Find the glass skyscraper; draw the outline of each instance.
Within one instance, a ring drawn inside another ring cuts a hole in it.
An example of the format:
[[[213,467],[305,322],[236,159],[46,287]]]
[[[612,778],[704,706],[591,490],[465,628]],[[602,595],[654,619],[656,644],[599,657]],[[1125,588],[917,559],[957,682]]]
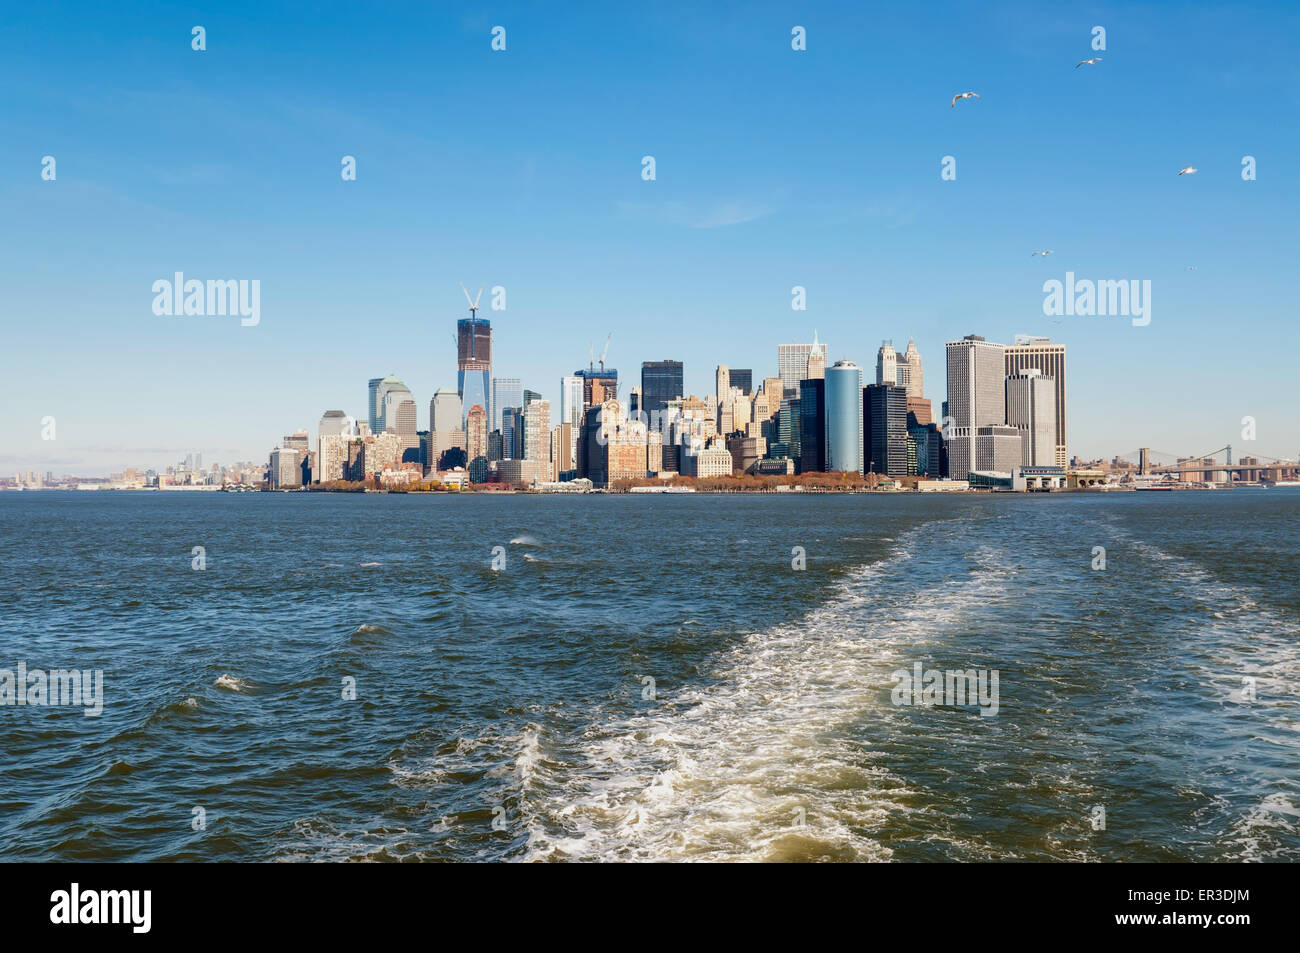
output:
[[[863,392],[861,367],[850,361],[842,360],[826,370],[825,380],[826,402],[826,467],[828,471],[862,472],[863,462],[862,440],[863,436]]]
[[[683,397],[683,362],[671,360],[643,362],[641,372],[641,392],[643,409],[648,412],[662,411],[670,401]]]
[[[477,404],[492,413],[490,398],[491,351],[492,339],[490,321],[484,318],[472,317],[458,320],[458,395],[461,399],[462,423],[470,408]]]
[[[506,432],[503,424],[506,408],[516,408],[521,410],[524,406],[523,388],[521,379],[515,378],[493,378],[491,384],[491,429]]]

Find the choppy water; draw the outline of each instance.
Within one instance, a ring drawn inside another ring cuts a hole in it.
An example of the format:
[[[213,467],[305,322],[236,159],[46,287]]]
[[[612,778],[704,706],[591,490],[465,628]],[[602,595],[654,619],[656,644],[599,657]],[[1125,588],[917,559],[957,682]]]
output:
[[[1300,858],[1300,490],[1278,489],[1153,494],[1021,496],[451,497],[77,493],[0,494],[0,668],[103,668],[106,709],[97,719],[70,708],[0,707],[0,858],[144,860],[1267,860]],[[998,669],[1000,711],[894,705],[891,674],[917,663],[941,669]],[[807,550],[807,570],[791,570],[794,546]],[[193,546],[206,548],[206,570],[191,569]],[[340,698],[344,678],[356,679],[357,701]],[[1106,570],[1093,570],[1093,547],[1106,547]],[[504,547],[505,569],[492,570],[493,546]],[[193,830],[194,807],[204,808],[207,829]],[[1255,678],[1257,698],[1243,697],[1243,677]]]

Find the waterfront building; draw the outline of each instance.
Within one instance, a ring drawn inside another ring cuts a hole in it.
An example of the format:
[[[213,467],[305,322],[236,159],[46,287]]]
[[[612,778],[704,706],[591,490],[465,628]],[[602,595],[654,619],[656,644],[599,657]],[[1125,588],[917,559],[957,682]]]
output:
[[[1053,344],[1050,338],[1016,334],[1014,344],[1004,349],[1004,376],[1012,377],[1026,370],[1035,369],[1054,381],[1055,401],[1055,465],[1063,467],[1067,465],[1066,360],[1066,349],[1064,344]]]
[[[798,431],[800,438],[798,462],[798,470],[802,473],[826,471],[826,396],[825,391],[826,379],[805,379],[800,382],[800,398],[798,404],[800,419]]]
[[[948,442],[949,468],[952,476],[962,480],[973,470],[990,470],[994,467],[976,465],[976,433],[980,428],[1005,425],[1005,346],[986,341],[982,336],[968,335],[962,339],[946,343],[947,371],[947,413],[952,419],[945,435]]]
[[[972,471],[993,472],[1008,474],[1016,467],[1021,465],[1023,450],[1023,436],[1018,428],[1003,423],[976,428],[973,440],[975,457]]]
[[[277,447],[271,452],[269,464],[268,476],[273,487],[278,489],[292,487],[301,485],[300,453],[293,448]]]
[[[863,420],[864,424],[863,443],[865,454],[865,471],[894,477],[908,475],[908,442],[907,393],[905,388],[895,384],[883,383],[869,386],[863,389]]]
[[[826,371],[825,424],[826,464],[828,471],[862,472],[863,462],[862,436],[863,432],[862,372],[860,367],[851,361],[841,359]]]
[[[1057,466],[1057,437],[1056,388],[1054,379],[1043,375],[1037,368],[1027,369],[1007,378],[1006,383],[1007,424],[1021,430],[1023,447],[1020,463],[1027,467]]]

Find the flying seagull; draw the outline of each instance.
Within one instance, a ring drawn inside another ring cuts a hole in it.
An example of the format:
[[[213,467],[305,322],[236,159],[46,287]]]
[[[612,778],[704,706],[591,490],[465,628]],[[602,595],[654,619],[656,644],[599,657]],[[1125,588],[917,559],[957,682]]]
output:
[[[955,107],[956,101],[966,99],[973,97],[976,98],[983,98],[974,92],[966,92],[955,95],[952,100],[951,106]]]
[[[1042,256],[1044,257],[1053,253],[1053,250],[1046,250],[1044,251],[1037,251],[1031,253],[1031,257],[1036,256]]]
[[[1076,69],[1083,65],[1094,65],[1102,60],[1101,56],[1080,61],[1076,66]]]
[[[1191,174],[1195,174],[1198,170],[1194,167],[1189,165],[1178,172],[1178,175]]]

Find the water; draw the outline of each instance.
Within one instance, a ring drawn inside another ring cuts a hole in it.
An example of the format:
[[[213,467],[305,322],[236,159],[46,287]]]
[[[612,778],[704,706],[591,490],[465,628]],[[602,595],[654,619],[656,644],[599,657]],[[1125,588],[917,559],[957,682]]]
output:
[[[1300,857],[1300,705],[1294,688],[1300,675],[1300,490],[1246,490],[1150,494],[979,496],[420,497],[305,494],[0,493],[0,668],[103,668],[106,706],[98,719],[71,708],[0,707],[0,860],[1274,860]],[[892,672],[924,667],[999,670],[999,712],[892,704]],[[193,546],[206,548],[206,570],[191,569]],[[806,550],[807,570],[791,570],[794,546]],[[1093,547],[1106,548],[1106,569],[1093,570]],[[357,700],[341,699],[346,677],[356,679]],[[505,569],[491,570],[495,545],[505,549]],[[1243,677],[1255,678],[1257,698],[1243,697]]]

